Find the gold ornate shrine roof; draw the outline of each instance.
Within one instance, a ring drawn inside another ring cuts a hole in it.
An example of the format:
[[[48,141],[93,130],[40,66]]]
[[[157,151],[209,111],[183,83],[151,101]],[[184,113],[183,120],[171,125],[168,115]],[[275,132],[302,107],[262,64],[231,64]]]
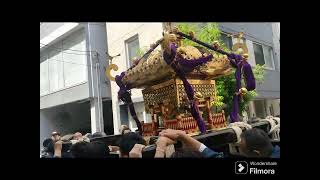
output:
[[[166,63],[163,58],[161,50],[155,50],[146,59],[142,59],[136,66],[131,69],[127,70],[125,75],[123,78],[123,83],[128,84],[133,88],[145,88],[157,84],[161,83],[175,77],[176,76],[174,70],[168,65]],[[226,56],[220,56],[214,55],[213,59],[207,63],[196,68],[191,72],[186,74],[186,77],[192,79],[213,79],[220,76],[225,75],[230,73],[232,69],[228,60]],[[199,58],[209,54],[201,52],[195,47],[191,46],[182,46],[177,49],[177,53],[179,53],[185,60],[195,61]]]

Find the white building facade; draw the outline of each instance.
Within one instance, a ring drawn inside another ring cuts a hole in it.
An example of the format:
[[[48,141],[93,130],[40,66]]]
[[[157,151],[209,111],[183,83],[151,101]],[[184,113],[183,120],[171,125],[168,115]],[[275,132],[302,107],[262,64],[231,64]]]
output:
[[[111,98],[110,81],[105,76],[105,69],[109,66],[106,55],[107,49],[106,23],[41,23],[40,26],[40,146],[44,139],[50,137],[52,131],[57,131],[63,134],[73,133],[77,131],[85,133],[103,132],[108,129],[112,129],[112,132],[107,132],[113,135],[113,127],[111,105]]]
[[[131,58],[138,56],[138,49],[148,49],[151,43],[153,43],[162,38],[163,27],[163,23],[107,23],[107,30],[108,40],[109,54],[112,56],[120,53],[120,56],[113,59],[114,64],[118,65],[119,69],[118,71],[112,73],[113,76],[118,75],[122,72],[127,70],[132,64]],[[119,89],[115,82],[111,82],[112,104],[114,123],[114,134],[119,134],[118,130],[121,124],[127,124],[130,128],[135,129],[137,128],[135,123],[128,111],[128,107],[122,103],[118,101],[117,93]],[[144,121],[147,122],[151,121],[150,115],[145,113],[144,106],[141,89],[133,89],[131,91],[134,104],[137,115],[140,121]]]

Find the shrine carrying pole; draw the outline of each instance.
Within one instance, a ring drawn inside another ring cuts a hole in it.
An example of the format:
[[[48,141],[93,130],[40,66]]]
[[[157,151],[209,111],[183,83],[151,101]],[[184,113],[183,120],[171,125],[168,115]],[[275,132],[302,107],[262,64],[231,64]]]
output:
[[[213,46],[201,41],[196,39],[196,38],[186,34],[179,31],[173,31],[173,33],[177,33],[176,34],[186,38],[203,46],[207,48],[215,51],[221,54],[225,55],[230,56],[230,53],[228,53],[224,51]]]

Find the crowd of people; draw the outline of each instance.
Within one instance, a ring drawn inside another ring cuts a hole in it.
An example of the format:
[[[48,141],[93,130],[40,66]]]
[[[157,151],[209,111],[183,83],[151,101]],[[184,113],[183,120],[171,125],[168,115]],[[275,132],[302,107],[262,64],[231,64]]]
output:
[[[156,147],[154,158],[221,158],[225,157],[223,152],[216,152],[197,140],[187,135],[184,131],[169,129],[162,130],[156,140],[152,139],[148,140],[148,142],[136,132],[132,132],[127,126],[122,125],[120,130],[121,134],[120,141],[115,145],[111,145],[107,144],[102,141],[90,141],[93,139],[99,137],[106,137],[105,133],[98,132],[93,134],[89,134],[83,135],[79,132],[72,134],[66,135],[62,137],[58,132],[52,132],[51,137],[43,141],[43,148],[41,152],[41,158],[104,158],[115,157],[111,154],[118,154],[118,158],[142,158],[143,151],[149,144],[154,144]],[[265,157],[280,158],[280,146],[273,146],[268,135],[263,130],[256,128],[255,128],[244,131],[241,135],[241,140],[239,144],[239,147],[244,156],[251,157]],[[177,142],[181,142],[183,147],[175,150],[174,146]]]

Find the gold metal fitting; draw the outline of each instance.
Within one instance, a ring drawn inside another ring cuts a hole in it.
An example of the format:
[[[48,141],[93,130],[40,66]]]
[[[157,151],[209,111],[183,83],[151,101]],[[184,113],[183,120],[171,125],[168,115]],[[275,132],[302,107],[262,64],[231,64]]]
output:
[[[213,43],[213,47],[217,49],[221,48],[220,47],[220,43],[218,41],[214,41]]]
[[[245,53],[241,56],[246,60],[247,60],[249,56],[248,53]]]

